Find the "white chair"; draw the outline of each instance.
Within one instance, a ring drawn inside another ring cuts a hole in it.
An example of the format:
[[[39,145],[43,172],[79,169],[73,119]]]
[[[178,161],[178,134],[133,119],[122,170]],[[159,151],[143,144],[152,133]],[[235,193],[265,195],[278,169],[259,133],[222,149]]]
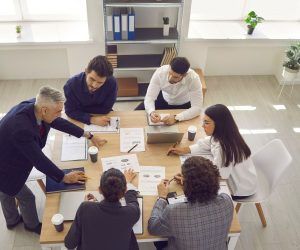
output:
[[[258,180],[258,185],[256,194],[242,199],[234,199],[237,203],[236,208],[235,207],[237,213],[243,203],[255,203],[261,222],[264,227],[267,225],[262,208],[260,203],[266,200],[274,190],[284,172],[290,164],[292,160],[292,158],[282,141],[278,139],[274,139],[268,143],[257,152],[251,156],[253,162],[256,168]]]

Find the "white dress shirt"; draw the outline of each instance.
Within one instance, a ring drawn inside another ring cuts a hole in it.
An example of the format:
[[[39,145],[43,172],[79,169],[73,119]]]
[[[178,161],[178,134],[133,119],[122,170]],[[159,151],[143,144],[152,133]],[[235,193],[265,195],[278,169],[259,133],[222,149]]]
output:
[[[234,196],[248,196],[253,194],[256,192],[257,184],[257,177],[255,167],[250,157],[242,162],[235,165],[231,164],[227,167],[224,167],[222,163],[222,149],[220,143],[209,136],[202,139],[198,140],[197,144],[191,145],[190,148],[192,155],[200,155],[210,160],[219,168],[220,174],[222,179],[228,179],[228,184]]]
[[[199,77],[197,73],[193,70],[189,69],[186,76],[179,82],[174,84],[169,83],[168,78],[168,73],[170,69],[170,65],[164,65],[156,70],[153,75],[150,81],[145,98],[144,102],[146,111],[149,114],[155,110],[155,102],[161,90],[164,100],[170,105],[182,105],[186,103],[191,102],[191,108],[188,109],[176,115],[176,120],[181,121],[188,120],[200,115],[202,107],[203,102],[202,85]]]

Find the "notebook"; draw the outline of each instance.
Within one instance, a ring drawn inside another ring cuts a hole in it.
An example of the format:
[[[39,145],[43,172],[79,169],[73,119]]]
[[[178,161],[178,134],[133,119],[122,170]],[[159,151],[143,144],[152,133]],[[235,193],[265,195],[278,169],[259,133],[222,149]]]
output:
[[[84,200],[85,195],[89,193],[93,194],[98,201],[99,201],[103,200],[103,196],[97,191],[78,191],[76,192],[71,192],[61,193],[60,197],[59,208],[59,213],[63,215],[65,221],[73,221],[76,215],[76,213],[80,205]],[[135,234],[143,234],[143,201],[142,197],[138,197],[139,206],[140,210],[140,217],[137,223],[133,226],[133,230]],[[120,201],[122,206],[126,206],[126,202],[124,198],[123,197]]]
[[[84,190],[86,187],[85,183],[83,184],[77,184],[79,183],[73,184],[67,184],[63,182],[58,183],[50,178],[51,177],[46,176],[46,193],[65,192],[65,191],[80,190]],[[76,168],[66,169],[61,170],[66,174],[72,171],[83,171],[84,173],[84,167],[80,167]]]

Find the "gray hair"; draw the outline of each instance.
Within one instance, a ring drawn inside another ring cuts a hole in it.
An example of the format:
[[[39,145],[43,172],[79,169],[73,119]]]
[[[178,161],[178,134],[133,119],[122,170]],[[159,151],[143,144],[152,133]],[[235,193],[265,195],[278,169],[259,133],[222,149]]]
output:
[[[39,106],[42,105],[54,105],[58,103],[59,102],[64,102],[65,100],[63,93],[56,89],[48,86],[44,86],[39,89],[39,92],[36,97],[36,101],[35,104]]]

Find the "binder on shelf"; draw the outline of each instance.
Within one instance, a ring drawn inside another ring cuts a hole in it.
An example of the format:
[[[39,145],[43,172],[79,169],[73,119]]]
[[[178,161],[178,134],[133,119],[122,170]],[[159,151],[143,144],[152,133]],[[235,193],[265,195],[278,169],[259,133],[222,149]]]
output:
[[[122,8],[121,11],[121,34],[122,40],[128,40],[128,17],[127,8]]]
[[[121,40],[121,27],[120,12],[117,8],[115,11],[114,9],[113,20],[113,34],[114,40]]]
[[[130,12],[128,14],[128,40],[134,40],[135,38],[135,13],[133,8],[130,8]]]
[[[107,14],[106,19],[106,26],[107,26],[106,28],[107,40],[111,41],[114,40],[113,31],[113,15],[110,13],[111,14]]]

